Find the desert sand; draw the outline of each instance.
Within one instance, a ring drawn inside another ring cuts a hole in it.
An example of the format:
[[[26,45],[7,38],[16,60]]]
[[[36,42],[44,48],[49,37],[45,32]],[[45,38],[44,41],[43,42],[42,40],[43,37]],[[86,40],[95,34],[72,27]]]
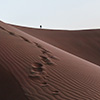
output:
[[[99,54],[100,50],[100,45],[99,47],[100,41],[100,31],[99,29],[89,30],[72,31],[56,30],[44,30],[43,28],[43,30],[32,28],[25,27],[19,26],[14,26],[17,28],[25,32],[42,40],[53,45],[66,51],[77,56],[87,60],[94,63],[98,65],[100,65],[100,52]]]
[[[99,30],[76,31],[67,31],[53,30],[37,29],[18,26],[14,26],[0,21],[0,83],[1,81],[0,88],[0,100],[100,100],[100,76],[99,47],[99,39],[100,35],[99,34]]]

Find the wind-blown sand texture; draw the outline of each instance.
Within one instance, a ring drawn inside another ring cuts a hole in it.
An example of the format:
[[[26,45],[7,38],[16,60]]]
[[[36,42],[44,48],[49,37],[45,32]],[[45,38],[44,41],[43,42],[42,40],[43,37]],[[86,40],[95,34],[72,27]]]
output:
[[[51,30],[46,30],[38,29],[40,30],[33,29],[31,30],[36,30],[38,32],[45,33],[42,31],[47,31],[48,36],[47,40],[45,38],[45,41],[49,40],[53,40],[50,44],[41,40],[37,38],[33,35],[33,36],[28,34],[31,32],[26,32],[5,23],[1,22],[0,23],[0,100],[100,100],[100,66],[83,59],[72,54],[67,52],[67,48],[64,52],[64,48],[63,49],[59,49],[62,42],[58,43],[59,48],[54,46],[53,45],[57,46],[57,42],[54,43],[56,44],[50,45],[55,42],[50,36],[50,39],[49,38],[50,34],[49,34],[51,31],[52,36],[55,31]],[[94,50],[94,53],[96,52],[93,48],[98,46],[97,51],[98,52],[94,55],[97,55],[99,50],[98,51],[99,45],[96,43],[95,45],[93,40],[94,47],[93,47],[91,51],[91,45],[89,49],[84,47],[84,52],[85,48],[87,51],[90,49],[90,52],[93,52],[92,50]],[[71,45],[69,41],[70,46],[68,48],[70,50],[76,53],[78,53],[73,50],[74,48],[73,43],[79,41],[76,39],[74,40],[73,41]],[[82,39],[78,32],[75,32],[78,34],[74,35],[72,34],[73,38],[78,35],[78,39]],[[62,37],[58,35],[53,35],[60,38],[56,40],[55,41],[61,41],[59,39],[64,37],[65,36]],[[97,63],[100,56],[98,54],[98,59],[94,58],[95,63]],[[85,54],[81,51],[78,55],[84,54],[85,58]],[[87,56],[92,62],[94,62],[90,58],[87,52]],[[36,34],[35,31],[33,31],[33,34]],[[74,45],[77,47],[76,49],[78,50],[78,46]],[[99,32],[97,37],[99,38]],[[66,41],[68,41],[68,38],[66,38]],[[66,44],[65,40],[64,42],[63,40],[64,44]],[[63,48],[65,46],[63,44],[62,46]],[[61,32],[66,32],[64,31],[59,31]],[[87,47],[90,45],[88,43]],[[82,47],[79,47],[79,51],[80,49]],[[28,31],[27,27],[26,30]],[[85,35],[88,34],[87,32]],[[93,38],[95,35],[94,33]],[[47,35],[42,35],[45,36]],[[82,44],[83,46],[83,41]]]
[[[97,29],[93,30],[88,30],[72,31],[56,30],[44,30],[44,29],[42,30],[33,28],[29,28],[25,27],[15,26],[17,28],[25,32],[42,40],[53,45],[66,51],[70,53],[80,57],[94,63],[98,65],[100,65],[100,32],[99,28],[97,31]]]

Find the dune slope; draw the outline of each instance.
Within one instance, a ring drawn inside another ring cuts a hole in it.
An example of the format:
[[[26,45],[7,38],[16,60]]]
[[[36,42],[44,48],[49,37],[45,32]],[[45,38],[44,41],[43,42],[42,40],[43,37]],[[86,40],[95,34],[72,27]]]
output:
[[[6,24],[2,22],[0,22],[0,27],[1,25],[0,32],[0,63],[5,70],[6,70],[14,76],[14,78],[18,80],[13,82],[18,82],[20,84],[19,88],[23,90],[21,93],[24,93],[26,97],[30,100],[99,100],[100,98],[100,68],[99,66],[89,62],[85,60],[71,54],[51,45],[41,40],[29,35],[26,33]],[[1,75],[4,73],[0,73]],[[6,76],[9,77],[11,76]]]
[[[20,85],[15,78],[9,71],[5,70],[3,66],[0,65],[0,100],[28,100],[27,96],[25,96],[25,94],[23,90],[23,89],[20,88]]]
[[[61,30],[63,31],[59,30],[45,30],[30,28],[18,26],[14,26],[21,30],[28,33],[29,34],[38,38],[53,45],[62,49],[68,52],[80,57],[96,64],[100,65],[100,52],[99,54],[100,50],[100,30],[92,30],[76,31],[67,31]]]

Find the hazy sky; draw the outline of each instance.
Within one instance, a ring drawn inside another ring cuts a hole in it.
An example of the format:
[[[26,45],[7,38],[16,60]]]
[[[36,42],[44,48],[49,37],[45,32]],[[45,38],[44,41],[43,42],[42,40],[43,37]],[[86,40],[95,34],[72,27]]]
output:
[[[4,21],[5,22],[11,23],[19,25],[29,26],[38,28],[41,23],[43,26],[43,28],[60,29],[68,29],[68,30],[72,29],[76,29],[93,28],[100,28],[100,0],[0,0],[0,20]]]

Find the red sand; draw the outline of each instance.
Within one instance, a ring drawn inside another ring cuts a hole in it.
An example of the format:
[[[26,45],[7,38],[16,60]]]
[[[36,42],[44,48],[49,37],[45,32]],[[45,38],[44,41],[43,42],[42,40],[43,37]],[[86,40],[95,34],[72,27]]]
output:
[[[28,98],[28,100],[100,100],[100,67],[97,65],[85,60],[63,50],[49,44],[48,43],[36,38],[33,36],[26,34],[29,32],[24,32],[12,26],[6,24],[2,22],[0,22],[0,27],[1,25],[0,32],[0,64],[1,66],[0,73],[4,81],[1,82],[5,82],[7,86],[0,84],[0,88],[4,87],[5,88],[1,90],[0,99],[1,100],[11,100],[10,98],[12,98],[12,100],[25,100]],[[36,30],[44,34],[44,32],[42,31],[49,31],[46,33],[50,35],[50,31],[48,30]],[[13,92],[12,96],[8,89],[6,88],[8,88]],[[70,48],[72,44],[70,44],[69,50],[74,50]],[[16,99],[16,94],[20,98]],[[7,95],[5,98],[2,96],[6,94]],[[84,47],[88,52],[89,49]],[[14,90],[12,86],[16,88]],[[51,31],[51,33],[54,32],[56,31]],[[80,41],[82,40],[79,36],[80,40]],[[59,40],[62,37],[60,36]],[[34,30],[33,33],[35,34]],[[68,41],[67,38],[66,41]],[[95,36],[94,34],[93,37]]]
[[[100,30],[92,30],[76,31],[71,31],[55,30],[43,30],[31,28],[24,27],[18,26],[14,26],[21,30],[25,32],[42,40],[55,46],[73,54],[89,61],[94,63],[98,65],[100,65],[100,44],[99,46],[100,42]]]

